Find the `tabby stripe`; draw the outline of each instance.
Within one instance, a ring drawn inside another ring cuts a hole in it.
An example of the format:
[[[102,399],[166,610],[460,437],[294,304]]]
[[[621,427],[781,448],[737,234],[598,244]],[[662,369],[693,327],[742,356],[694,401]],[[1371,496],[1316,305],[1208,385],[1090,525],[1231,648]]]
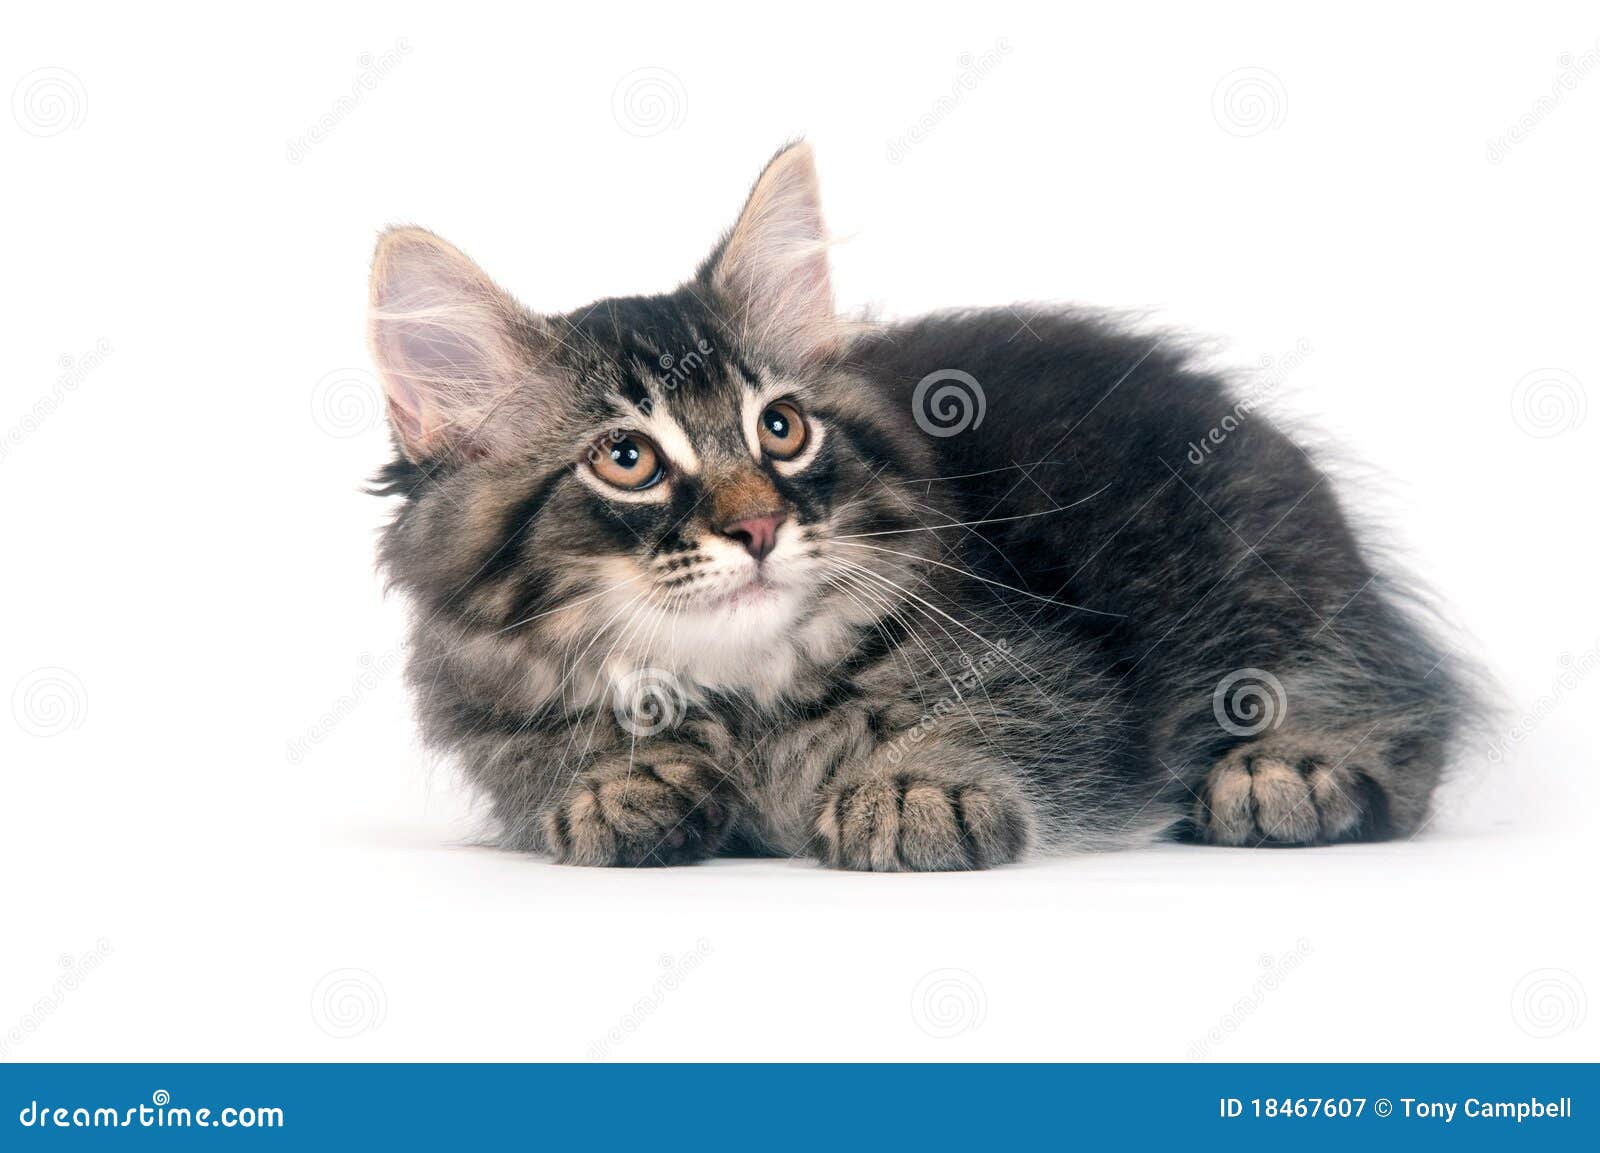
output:
[[[876,427],[860,421],[831,417],[830,421],[851,443],[870,466],[884,465],[883,471],[893,471],[905,475],[906,468],[890,437]]]
[[[557,485],[571,473],[570,469],[562,468],[543,478],[535,488],[512,507],[503,519],[500,543],[482,563],[478,571],[468,583],[464,592],[471,593],[497,582],[513,569],[518,562],[521,546],[528,536],[532,526],[553,494]]]

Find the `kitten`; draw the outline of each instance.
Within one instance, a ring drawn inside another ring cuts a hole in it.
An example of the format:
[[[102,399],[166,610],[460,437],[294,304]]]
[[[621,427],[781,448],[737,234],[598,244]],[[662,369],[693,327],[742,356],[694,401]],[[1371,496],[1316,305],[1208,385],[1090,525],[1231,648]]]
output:
[[[372,266],[370,335],[398,450],[378,490],[403,499],[381,542],[381,564],[416,607],[409,672],[427,741],[457,758],[492,804],[503,844],[583,865],[673,864],[721,854],[809,854],[834,867],[871,870],[983,869],[1036,852],[1132,845],[1168,834],[1220,845],[1307,845],[1398,836],[1417,830],[1470,704],[1462,674],[1404,608],[1404,592],[1358,548],[1327,479],[1306,454],[1168,339],[1131,332],[1091,315],[1034,307],[944,314],[875,329],[835,315],[812,151],[800,143],[778,153],[761,174],[737,222],[688,283],[666,295],[609,299],[560,317],[528,313],[454,247],[418,228],[385,232]],[[1225,417],[1227,434],[1191,451]]]

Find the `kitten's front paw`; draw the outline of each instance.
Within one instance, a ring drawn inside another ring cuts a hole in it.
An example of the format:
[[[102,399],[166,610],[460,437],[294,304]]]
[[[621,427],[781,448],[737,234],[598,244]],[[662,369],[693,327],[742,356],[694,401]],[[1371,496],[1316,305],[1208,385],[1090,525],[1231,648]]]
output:
[[[714,854],[730,827],[730,809],[717,787],[719,782],[712,772],[689,763],[667,762],[597,767],[584,774],[561,800],[542,815],[545,846],[559,863],[596,866],[656,866],[688,863]]]
[[[1192,816],[1201,838],[1212,843],[1236,846],[1307,845],[1378,837],[1387,831],[1385,794],[1366,771],[1350,762],[1351,748],[1340,748],[1340,741],[1311,741],[1288,738],[1265,738],[1234,748],[1210,770],[1200,787]]]
[[[1014,860],[1025,850],[1031,834],[1027,809],[1009,786],[954,782],[909,774],[835,784],[825,795],[815,824],[822,860],[835,867],[875,871],[932,871],[982,869]]]

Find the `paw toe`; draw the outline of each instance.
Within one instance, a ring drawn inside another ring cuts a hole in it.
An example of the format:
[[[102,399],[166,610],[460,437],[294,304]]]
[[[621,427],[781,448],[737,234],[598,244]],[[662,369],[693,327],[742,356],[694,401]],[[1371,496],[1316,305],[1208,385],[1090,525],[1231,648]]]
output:
[[[1246,767],[1222,765],[1212,771],[1208,795],[1197,802],[1196,818],[1212,839],[1224,844],[1244,844],[1255,828],[1251,775]]]
[[[1304,844],[1315,840],[1318,834],[1319,822],[1309,783],[1296,766],[1282,760],[1260,758],[1251,767],[1251,795],[1255,810],[1255,823],[1263,839],[1277,843]]]
[[[935,870],[969,867],[962,852],[961,832],[955,808],[946,789],[930,784],[920,784],[905,789],[900,820],[900,854],[909,868],[921,870]]]

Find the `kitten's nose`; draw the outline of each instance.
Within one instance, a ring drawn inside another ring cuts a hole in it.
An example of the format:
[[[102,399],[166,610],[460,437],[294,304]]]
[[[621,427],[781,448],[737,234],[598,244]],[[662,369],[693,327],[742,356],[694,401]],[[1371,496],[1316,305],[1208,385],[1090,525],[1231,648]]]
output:
[[[787,520],[787,513],[777,512],[738,520],[719,527],[717,532],[739,542],[758,562],[770,553],[775,545],[778,528]]]

